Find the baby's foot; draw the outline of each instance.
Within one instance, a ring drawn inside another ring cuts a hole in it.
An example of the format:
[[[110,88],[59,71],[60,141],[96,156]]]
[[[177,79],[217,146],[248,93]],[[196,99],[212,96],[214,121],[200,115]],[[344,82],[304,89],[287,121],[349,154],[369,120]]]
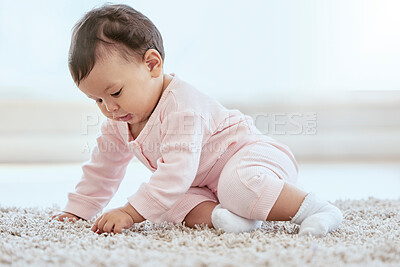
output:
[[[221,207],[221,204],[218,204],[214,209],[211,215],[212,224],[216,230],[221,229],[226,232],[230,232],[237,233],[251,231],[261,227],[263,221],[252,220],[244,218],[233,213],[228,210]]]
[[[342,212],[338,208],[331,204],[327,201],[319,199],[314,193],[309,193],[304,200],[295,216],[292,218],[291,222],[295,223],[300,225],[299,235],[305,235],[310,234],[314,236],[321,237],[325,236],[328,232],[335,231],[339,227],[342,222],[343,218]]]

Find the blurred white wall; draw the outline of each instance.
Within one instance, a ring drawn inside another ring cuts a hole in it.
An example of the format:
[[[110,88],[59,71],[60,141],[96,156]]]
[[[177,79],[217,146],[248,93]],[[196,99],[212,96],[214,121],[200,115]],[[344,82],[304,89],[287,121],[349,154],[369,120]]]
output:
[[[156,25],[163,36],[166,53],[165,72],[173,72],[231,108],[237,108],[258,118],[259,128],[271,127],[287,127],[287,131],[265,132],[290,146],[299,158],[367,158],[371,159],[400,158],[400,110],[400,2],[395,0],[301,1],[290,0],[210,1],[160,1],[123,1],[147,15]],[[77,20],[93,7],[101,5],[104,1],[48,1],[16,1],[3,1],[0,11],[0,162],[80,161],[89,157],[85,150],[96,134],[101,118],[94,103],[89,100],[75,87],[68,70],[67,59],[71,30]],[[315,123],[316,132],[306,133],[308,114]],[[297,118],[298,124],[292,124],[289,118]],[[277,115],[283,122],[283,126],[275,121]],[[85,127],[91,128],[86,136]]]

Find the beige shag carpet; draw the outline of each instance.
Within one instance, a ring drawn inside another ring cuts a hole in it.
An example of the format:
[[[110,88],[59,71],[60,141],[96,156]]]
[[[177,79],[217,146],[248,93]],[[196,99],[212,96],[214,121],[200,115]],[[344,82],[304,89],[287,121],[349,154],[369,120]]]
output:
[[[96,234],[90,231],[92,222],[79,221],[75,223],[52,221],[48,218],[60,208],[56,206],[47,209],[10,207],[0,207],[0,266],[158,266],[309,266],[400,266],[400,200],[382,200],[371,198],[360,200],[338,200],[332,203],[343,211],[345,220],[339,229],[323,238],[316,238],[309,236],[301,237],[297,235],[300,226],[286,222],[265,222],[261,229],[248,233],[234,234],[210,229],[206,226],[191,229],[181,224],[175,225],[170,223],[154,224],[148,221],[140,223],[118,235]]]

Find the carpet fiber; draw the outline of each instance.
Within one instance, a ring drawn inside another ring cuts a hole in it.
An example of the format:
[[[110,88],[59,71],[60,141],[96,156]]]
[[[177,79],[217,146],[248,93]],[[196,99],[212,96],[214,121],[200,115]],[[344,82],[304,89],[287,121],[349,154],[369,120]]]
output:
[[[400,258],[400,200],[382,200],[371,198],[360,200],[338,200],[332,203],[344,212],[344,221],[339,229],[323,238],[316,238],[309,236],[298,237],[299,226],[288,222],[264,222],[261,229],[248,233],[235,234],[222,232],[203,226],[192,229],[180,224],[174,225],[170,223],[156,224],[146,221],[139,224],[116,235],[96,234],[90,231],[93,222],[79,221],[75,223],[52,221],[48,218],[60,208],[55,206],[44,209],[34,208],[0,207],[0,266],[165,266],[205,266],[209,265],[226,266],[355,266],[399,266]]]

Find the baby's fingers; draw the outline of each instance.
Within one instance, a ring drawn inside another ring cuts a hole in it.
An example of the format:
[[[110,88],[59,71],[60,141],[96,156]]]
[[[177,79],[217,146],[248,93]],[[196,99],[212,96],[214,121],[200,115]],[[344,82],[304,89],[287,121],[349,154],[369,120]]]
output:
[[[107,221],[103,228],[103,231],[109,233],[113,232],[113,229],[115,224],[111,221],[109,221],[111,220]]]
[[[64,217],[63,218],[64,221],[66,217],[67,218],[69,222],[76,222],[77,220],[77,218],[73,217],[66,216]]]
[[[64,222],[64,218],[66,218],[66,216],[59,215],[55,215],[51,218],[62,222]]]
[[[100,234],[104,232],[104,226],[107,221],[107,220],[103,214],[98,220],[97,223],[97,227],[99,231]]]
[[[122,232],[122,228],[123,228],[121,224],[115,224],[114,227],[114,232],[113,230],[114,234],[121,234]]]
[[[102,217],[102,216],[98,218],[94,223],[91,229],[91,231],[96,232],[99,230],[98,225],[99,221]]]
[[[97,223],[94,223],[94,224],[91,229],[91,231],[96,232],[97,232],[98,228]]]
[[[56,214],[52,216],[51,219],[51,220],[55,219],[61,221],[62,221],[63,215],[61,214]]]

